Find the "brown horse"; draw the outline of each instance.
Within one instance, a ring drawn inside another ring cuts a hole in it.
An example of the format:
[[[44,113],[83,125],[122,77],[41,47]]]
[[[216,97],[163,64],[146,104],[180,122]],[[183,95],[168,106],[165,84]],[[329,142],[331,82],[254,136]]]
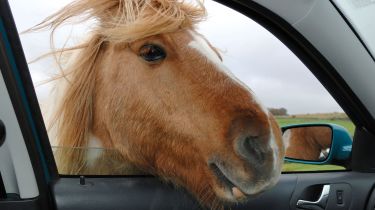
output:
[[[321,157],[321,154],[326,152],[326,150],[330,148],[332,139],[332,130],[330,127],[322,126],[315,126],[313,127],[307,127],[291,128],[285,131],[283,135],[285,145],[286,149],[286,154],[285,152],[286,157],[303,160],[319,161]]]
[[[124,170],[133,170],[132,166],[184,187],[194,195],[204,204],[214,208],[223,201],[237,202],[268,189],[276,183],[280,174],[284,151],[280,129],[271,114],[260,105],[251,91],[228,71],[223,65],[220,55],[210,43],[195,30],[195,25],[205,17],[206,12],[201,2],[191,3],[175,0],[80,0],[72,3],[44,21],[37,29],[50,27],[54,30],[65,22],[73,19],[79,22],[95,19],[90,36],[85,42],[75,47],[55,51],[64,54],[71,51],[69,64],[59,64],[64,68],[58,82],[56,96],[50,117],[46,116],[50,124],[50,140],[59,147],[72,148],[71,151],[61,150],[55,156],[59,171],[63,174],[80,174],[90,171],[94,173],[111,173],[111,167],[117,163],[97,167],[98,162],[107,156],[98,150],[92,152],[82,149],[89,147],[103,148],[117,152],[117,161],[127,163],[129,167],[123,167]],[[93,168],[100,170],[95,172]]]

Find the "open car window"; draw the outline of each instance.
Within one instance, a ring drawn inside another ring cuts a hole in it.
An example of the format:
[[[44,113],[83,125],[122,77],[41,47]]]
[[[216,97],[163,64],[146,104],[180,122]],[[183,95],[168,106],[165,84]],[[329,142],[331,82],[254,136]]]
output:
[[[199,24],[197,32],[202,33],[212,46],[214,53],[215,61],[222,60],[223,64],[244,84],[249,87],[265,110],[272,113],[280,126],[285,126],[304,123],[316,123],[335,124],[344,127],[352,136],[355,128],[352,122],[311,72],[305,66],[286,46],[267,30],[248,18],[242,15],[214,2],[206,2],[208,13],[208,20]],[[49,131],[50,140],[56,160],[62,160],[70,155],[83,154],[86,159],[76,159],[79,164],[79,174],[106,175],[123,175],[148,174],[147,170],[141,169],[127,159],[125,153],[118,144],[112,142],[108,144],[94,140],[81,145],[71,144],[60,145],[55,139],[56,128],[45,123]],[[22,33],[21,38],[27,59],[31,62],[29,66],[44,118],[53,121],[53,115],[50,115],[50,110],[58,110],[59,99],[50,95],[53,90],[53,78],[60,74],[60,67],[64,69],[67,66],[58,66],[55,62],[54,56],[42,56],[50,52],[49,31]],[[17,26],[21,32],[37,24],[46,17],[64,6],[66,2],[60,5],[55,3],[35,2],[28,7],[21,6],[15,1],[10,1]],[[58,31],[57,36],[54,41],[56,49],[63,47],[67,48],[75,45],[86,38],[87,32],[95,21],[91,21],[74,27],[66,26]],[[288,172],[326,170],[345,170],[345,167],[332,164],[323,164],[285,163],[283,170]],[[140,87],[149,81],[149,78],[142,78],[142,83],[140,82],[133,87],[120,86],[121,91],[113,91],[113,95],[133,89],[142,91]],[[63,174],[77,174],[76,170],[65,170],[64,165],[57,163],[58,169]],[[67,59],[76,52],[72,51],[63,55],[58,53],[55,54],[56,58],[62,60]],[[168,76],[163,75],[160,81],[166,81],[176,89],[180,87],[169,80]],[[160,52],[160,48],[146,46],[145,51]],[[144,129],[141,122],[131,129]],[[105,98],[111,91],[94,96]],[[177,115],[176,125],[185,123]],[[105,117],[107,111],[103,107],[97,112],[103,112]],[[131,95],[127,100],[137,99],[135,95]],[[156,40],[157,46],[161,45],[164,41]],[[66,85],[70,86],[69,75],[66,80]],[[114,82],[119,82],[115,76],[111,75]],[[128,65],[125,61],[118,64],[123,66]],[[146,58],[153,59],[150,55],[145,53]],[[325,148],[318,152],[322,153],[330,148]],[[302,147],[300,152],[304,152],[307,148]],[[184,108],[183,104],[178,104],[178,107]],[[80,111],[76,115],[82,114],[84,110]],[[64,94],[58,93],[61,98]],[[137,46],[133,48],[140,48],[143,46]],[[43,3],[43,7],[38,6]],[[171,90],[162,90],[166,92]],[[162,54],[158,56],[166,56]]]

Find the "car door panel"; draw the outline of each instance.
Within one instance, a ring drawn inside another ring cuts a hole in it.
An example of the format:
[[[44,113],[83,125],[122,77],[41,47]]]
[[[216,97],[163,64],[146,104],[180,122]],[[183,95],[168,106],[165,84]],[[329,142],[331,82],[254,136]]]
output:
[[[303,195],[303,191],[307,189],[308,187],[316,185],[322,185],[326,184],[331,185],[326,209],[329,210],[349,209],[356,210],[365,209],[366,203],[375,182],[375,176],[370,173],[364,173],[349,171],[344,172],[337,172],[315,173],[299,174],[296,188],[290,200],[290,209],[298,209],[296,206],[298,200],[301,199],[301,195]],[[342,190],[343,194],[343,204],[338,204],[337,199],[337,192]]]
[[[72,209],[79,210],[87,210],[134,209],[187,209],[199,209],[199,204],[186,193],[176,190],[170,185],[161,183],[159,180],[153,177],[109,177],[105,178],[99,177],[94,178],[90,177],[85,178],[85,184],[80,183],[81,178],[77,177],[72,178],[60,178],[57,182],[52,185],[53,196],[57,209],[62,210],[68,210]]]
[[[54,201],[59,210],[65,210],[74,209],[78,210],[95,209],[101,210],[112,209],[158,209],[162,210],[167,209],[202,209],[201,205],[190,195],[181,188],[176,188],[171,185],[162,182],[157,178],[149,176],[135,176],[135,177],[85,178],[84,185],[80,184],[80,177],[61,178],[55,183],[52,186]],[[281,178],[280,182],[272,189],[249,200],[247,203],[230,206],[227,208],[234,209],[272,209],[276,206],[280,209],[289,209],[289,202],[284,202],[289,200],[292,195],[295,186],[297,182],[297,176],[293,174],[283,174]]]
[[[80,184],[80,177],[71,177],[61,178],[55,183],[52,186],[54,201],[59,210],[78,209],[76,210],[97,209],[202,209],[197,201],[182,189],[177,189],[171,185],[162,182],[158,179],[154,177],[148,177],[136,176],[134,177],[109,177],[105,178],[91,177],[86,177],[84,185]],[[331,185],[327,202],[327,210],[365,209],[366,203],[375,182],[375,176],[370,173],[364,173],[349,171],[339,172],[311,173],[287,174],[282,174],[279,182],[274,188],[259,195],[242,204],[228,206],[228,209],[250,209],[254,210],[275,209],[284,209],[297,210],[297,201],[309,197],[316,197],[320,195],[321,190],[312,191],[313,195],[306,195],[305,190],[312,186]],[[343,204],[338,204],[337,199],[337,192],[342,192],[343,200]]]

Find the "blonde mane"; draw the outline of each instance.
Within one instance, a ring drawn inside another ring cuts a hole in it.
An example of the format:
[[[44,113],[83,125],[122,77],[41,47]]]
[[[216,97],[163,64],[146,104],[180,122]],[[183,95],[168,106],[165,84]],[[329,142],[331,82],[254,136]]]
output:
[[[154,35],[171,32],[188,28],[194,28],[195,24],[204,19],[206,14],[202,2],[198,1],[194,4],[176,0],[81,0],[72,2],[56,13],[48,17],[40,24],[30,30],[33,31],[48,28],[52,29],[51,42],[57,28],[68,22],[77,23],[94,20],[95,25],[91,27],[90,38],[85,42],[72,47],[53,50],[52,55],[74,55],[73,61],[65,69],[63,59],[56,59],[61,69],[61,74],[55,78],[65,79],[68,84],[64,91],[64,97],[56,100],[54,111],[48,123],[48,127],[56,132],[53,137],[59,147],[73,149],[63,149],[55,151],[55,157],[60,173],[67,174],[75,174],[84,173],[87,166],[86,152],[83,148],[87,147],[92,125],[93,93],[95,82],[96,62],[101,51],[107,42],[116,43],[130,43],[140,39]],[[80,53],[67,53],[77,49]],[[101,173],[99,170],[94,173]],[[125,167],[127,171],[130,167]],[[107,170],[103,169],[103,174]]]
[[[201,1],[191,2],[188,3],[183,0],[82,0],[75,1],[66,6],[56,13],[48,17],[41,23],[31,30],[38,30],[44,28],[51,28],[53,32],[61,25],[70,21],[74,23],[81,23],[93,19],[98,23],[92,27],[92,33],[100,36],[102,41],[118,42],[122,43],[126,42],[130,42],[147,37],[158,34],[173,32],[181,29],[194,27],[199,22],[205,19],[206,15],[206,11]]]

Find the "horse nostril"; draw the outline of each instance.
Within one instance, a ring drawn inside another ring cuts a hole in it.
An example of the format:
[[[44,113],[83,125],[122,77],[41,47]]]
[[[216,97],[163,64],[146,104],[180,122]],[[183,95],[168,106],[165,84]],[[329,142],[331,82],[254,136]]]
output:
[[[272,135],[271,130],[268,123],[261,123],[255,121],[256,117],[260,118],[265,116],[248,116],[240,116],[233,119],[228,130],[227,139],[232,142],[233,140],[233,145],[236,152],[239,155],[244,159],[251,165],[255,167],[258,167],[266,165],[270,165],[271,159],[273,156],[271,147],[270,143]]]
[[[266,145],[263,145],[264,143],[260,137],[256,136],[249,136],[242,138],[238,143],[238,152],[244,157],[251,162],[261,165],[264,163],[265,159],[266,151],[267,153]]]

